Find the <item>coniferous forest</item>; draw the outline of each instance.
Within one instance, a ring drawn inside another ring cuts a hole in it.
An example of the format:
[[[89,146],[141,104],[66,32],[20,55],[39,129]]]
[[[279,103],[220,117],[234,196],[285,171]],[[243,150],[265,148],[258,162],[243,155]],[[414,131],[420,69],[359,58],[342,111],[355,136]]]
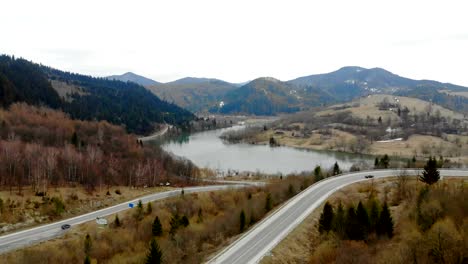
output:
[[[71,118],[85,120],[105,120],[113,124],[124,126],[129,133],[146,134],[153,132],[155,123],[167,123],[186,128],[188,124],[194,117],[192,113],[175,105],[162,100],[138,84],[98,78],[62,71],[5,55],[0,55],[0,105],[6,107],[16,102],[24,102],[34,105],[47,106],[55,109],[59,109],[69,114]],[[53,81],[72,87],[79,87],[79,91],[72,91],[66,97],[60,95],[52,85]]]

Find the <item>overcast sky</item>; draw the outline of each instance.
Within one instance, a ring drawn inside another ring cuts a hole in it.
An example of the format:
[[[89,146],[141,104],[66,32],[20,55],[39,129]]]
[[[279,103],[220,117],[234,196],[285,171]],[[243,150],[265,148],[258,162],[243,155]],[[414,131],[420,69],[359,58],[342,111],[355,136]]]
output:
[[[89,0],[72,1],[30,0],[1,0],[0,30],[0,53],[10,54],[64,70],[97,76],[103,76],[131,71],[164,82],[187,76],[217,78],[232,82],[241,82],[264,76],[270,76],[285,80],[311,74],[329,72],[345,66],[381,67],[403,76],[418,79],[431,79],[468,86],[468,5],[467,1],[427,1],[403,0],[381,1],[377,0],[269,1],[240,0],[230,1],[215,0],[115,1]]]

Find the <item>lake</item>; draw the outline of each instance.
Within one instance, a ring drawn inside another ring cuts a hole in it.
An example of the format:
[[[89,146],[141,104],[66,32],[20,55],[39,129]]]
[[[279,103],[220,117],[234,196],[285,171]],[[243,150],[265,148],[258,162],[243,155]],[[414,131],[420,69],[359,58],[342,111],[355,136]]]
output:
[[[190,160],[199,167],[206,167],[224,172],[233,171],[240,171],[261,172],[271,174],[279,173],[284,174],[306,171],[312,171],[316,165],[320,165],[324,169],[330,169],[337,161],[341,169],[349,169],[355,163],[363,161],[373,165],[373,158],[369,156],[337,152],[329,151],[306,150],[288,147],[271,147],[267,145],[237,144],[231,144],[223,142],[219,137],[224,131],[236,129],[243,129],[243,126],[235,126],[230,128],[221,129],[202,132],[181,136],[175,139],[169,140],[162,143],[162,148],[167,151]]]

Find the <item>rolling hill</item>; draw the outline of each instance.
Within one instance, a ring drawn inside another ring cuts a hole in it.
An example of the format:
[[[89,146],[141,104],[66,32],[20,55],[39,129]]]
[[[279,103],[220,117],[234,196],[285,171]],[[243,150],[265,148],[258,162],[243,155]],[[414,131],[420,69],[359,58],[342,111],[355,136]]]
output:
[[[145,134],[152,132],[155,123],[161,123],[165,122],[184,127],[195,117],[192,113],[175,105],[162,100],[142,86],[132,82],[124,82],[102,78],[97,78],[63,71],[33,63],[23,59],[18,59],[4,55],[0,55],[0,104],[5,107],[16,102],[25,102],[32,105],[44,105],[56,109],[61,109],[75,119],[90,120],[105,120],[118,125],[123,125],[130,133]]]
[[[226,93],[235,89],[238,88],[235,84],[230,83],[216,79],[200,78],[195,78],[190,77],[163,84],[154,85],[146,87],[161,98],[169,102],[172,102],[182,107],[194,112],[205,112],[219,103],[224,97]]]

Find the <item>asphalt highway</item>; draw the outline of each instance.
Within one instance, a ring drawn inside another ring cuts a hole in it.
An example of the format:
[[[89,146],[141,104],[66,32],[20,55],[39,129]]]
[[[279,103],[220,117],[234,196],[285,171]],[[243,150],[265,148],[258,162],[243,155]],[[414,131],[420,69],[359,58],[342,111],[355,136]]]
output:
[[[27,246],[43,241],[60,236],[69,231],[70,230],[62,230],[61,226],[65,224],[71,225],[71,228],[82,223],[94,220],[98,217],[102,217],[111,215],[130,209],[129,203],[137,204],[140,199],[144,203],[159,200],[180,195],[182,188],[169,191],[152,194],[113,206],[71,218],[52,223],[5,235],[0,237],[0,254],[12,250]],[[185,194],[191,193],[216,191],[234,188],[240,188],[251,185],[257,185],[260,183],[240,182],[232,182],[225,181],[220,185],[215,185],[183,188]]]

